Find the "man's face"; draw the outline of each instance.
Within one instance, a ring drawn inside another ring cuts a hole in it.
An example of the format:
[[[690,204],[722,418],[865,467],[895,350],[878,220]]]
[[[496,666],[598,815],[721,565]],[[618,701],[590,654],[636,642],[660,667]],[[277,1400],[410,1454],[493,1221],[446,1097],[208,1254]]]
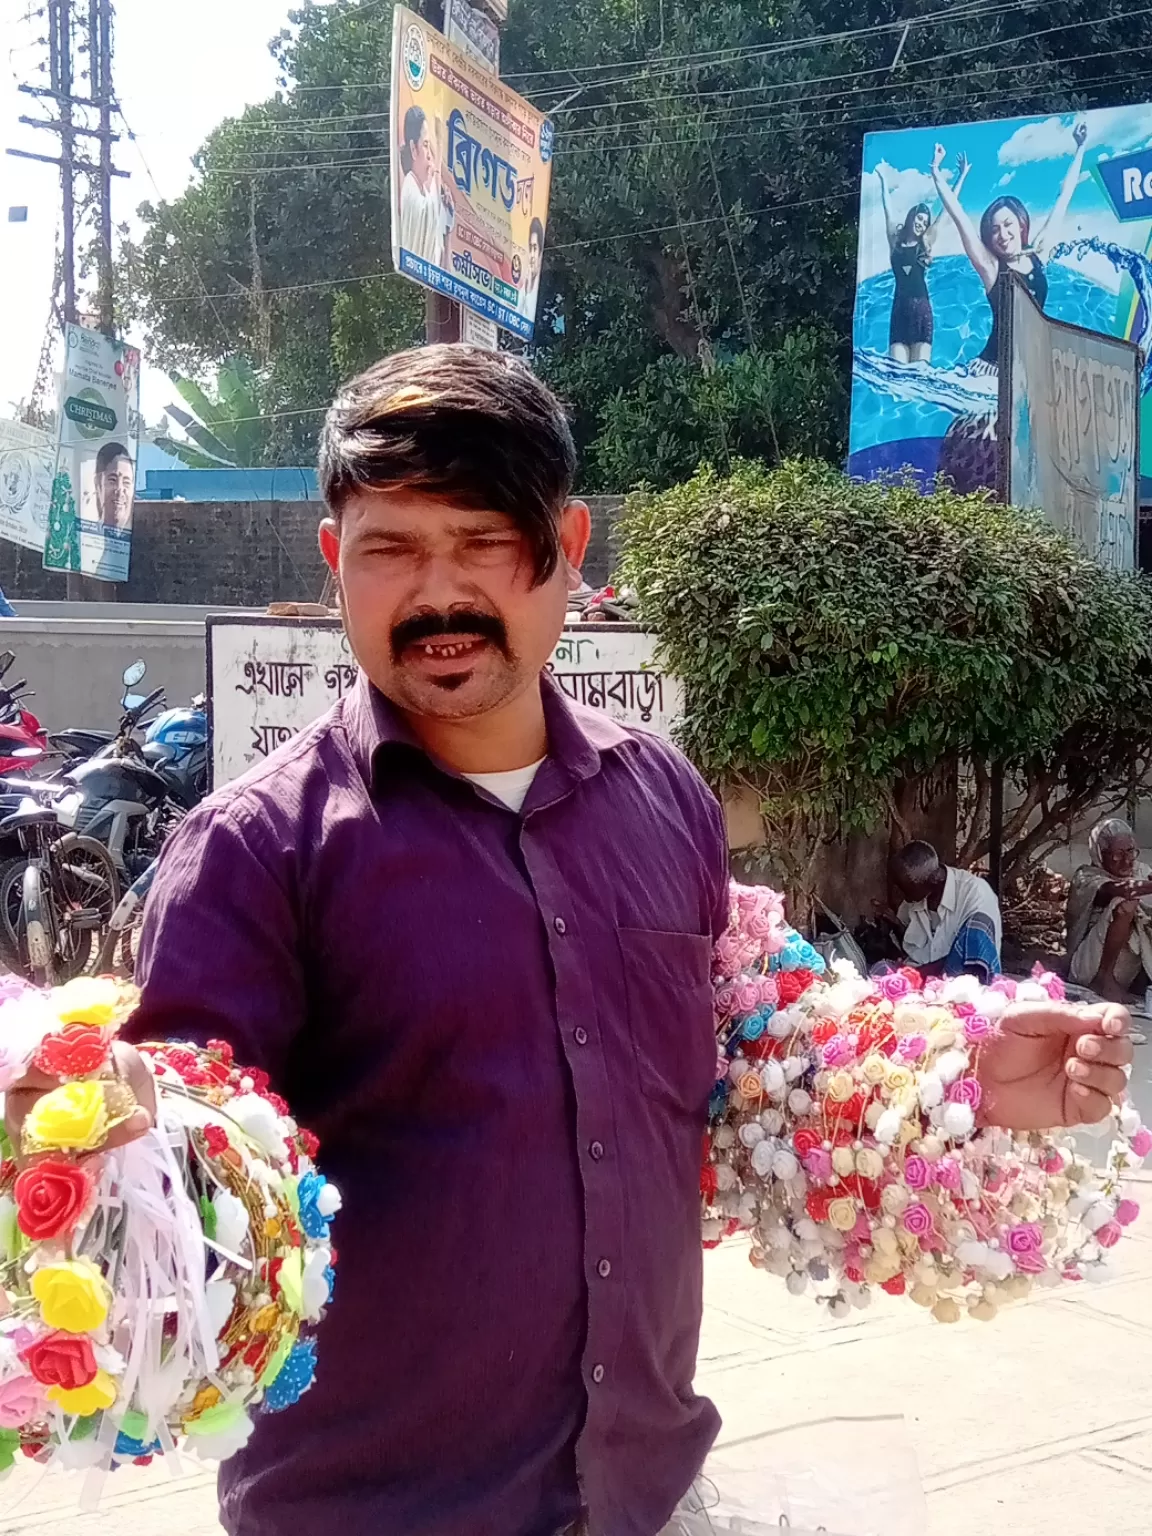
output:
[[[1102,861],[1106,870],[1115,878],[1122,879],[1128,878],[1132,875],[1137,858],[1138,850],[1135,838],[1129,834],[1112,837],[1102,852]]]
[[[422,188],[428,185],[433,176],[435,169],[435,154],[430,133],[426,121],[412,155],[413,173]]]
[[[126,457],[118,457],[109,464],[106,470],[96,475],[96,494],[100,520],[108,527],[127,528],[131,522],[134,488],[134,471],[131,461]]]
[[[540,240],[538,234],[534,233],[530,236],[529,247],[529,271],[531,283],[535,284],[539,277],[542,263],[542,252]]]
[[[933,894],[938,883],[938,876],[918,879],[899,867],[894,867],[892,873],[892,878],[904,901],[913,904],[928,900]]]
[[[562,556],[551,578],[535,587],[528,544],[508,515],[455,506],[450,498],[412,489],[364,490],[346,500],[339,521],[327,520],[321,528],[321,548],[338,577],[345,624],[353,651],[370,680],[402,711],[441,720],[464,720],[500,708],[535,684],[562,630],[573,573],[582,561],[590,527],[586,505],[572,501],[561,515]]]

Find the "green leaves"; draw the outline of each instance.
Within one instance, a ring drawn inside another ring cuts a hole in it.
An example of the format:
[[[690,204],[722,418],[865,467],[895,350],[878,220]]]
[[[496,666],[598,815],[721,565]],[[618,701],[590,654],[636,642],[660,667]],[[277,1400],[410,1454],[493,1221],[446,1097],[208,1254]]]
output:
[[[1125,782],[1137,757],[1152,755],[1152,596],[1144,580],[1104,571],[1032,514],[941,491],[924,497],[911,485],[857,484],[824,463],[788,460],[775,470],[740,462],[726,478],[709,468],[661,493],[641,492],[630,498],[624,520],[620,579],[638,588],[647,622],[660,634],[669,667],[685,680],[688,708],[683,742],[713,781],[736,779],[755,785],[780,816],[799,818],[826,837],[869,827],[885,816],[898,784],[952,758],[1003,760],[1020,783],[1073,762],[1080,796]]]

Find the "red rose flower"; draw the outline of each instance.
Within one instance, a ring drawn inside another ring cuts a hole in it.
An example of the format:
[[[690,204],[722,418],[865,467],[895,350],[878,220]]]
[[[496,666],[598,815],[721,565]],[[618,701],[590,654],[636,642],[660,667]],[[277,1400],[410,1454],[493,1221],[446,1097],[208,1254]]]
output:
[[[819,1149],[823,1143],[823,1139],[819,1132],[809,1127],[801,1127],[793,1133],[793,1146],[797,1156],[803,1158],[813,1151]]]
[[[270,1080],[268,1073],[262,1069],[256,1068],[245,1069],[243,1075],[251,1079],[253,1083],[253,1091],[259,1095],[263,1095],[268,1088]]]
[[[881,1288],[890,1295],[897,1296],[905,1294],[906,1288],[905,1276],[901,1273],[881,1283]]]
[[[710,1201],[714,1198],[718,1190],[718,1184],[716,1170],[711,1164],[704,1164],[701,1170],[700,1177],[700,1191],[703,1198]]]
[[[863,1271],[856,1265],[849,1264],[845,1266],[845,1278],[854,1283],[859,1284],[863,1282],[865,1278]]]
[[[814,1025],[811,1031],[812,1038],[815,1043],[821,1045],[827,1044],[838,1032],[836,1022],[825,1018]]]
[[[312,1131],[301,1129],[298,1134],[300,1142],[307,1157],[314,1160],[320,1145],[318,1137]]]
[[[227,1134],[221,1126],[209,1125],[204,1129],[203,1136],[209,1155],[216,1157],[220,1156],[229,1149],[230,1144]]]
[[[110,1045],[109,1040],[101,1029],[81,1024],[73,1024],[44,1038],[33,1058],[34,1065],[47,1075],[59,1078],[82,1078],[98,1074],[108,1062]]]
[[[42,1161],[27,1168],[18,1175],[14,1188],[18,1224],[23,1234],[33,1241],[45,1241],[57,1238],[72,1230],[85,1210],[93,1191],[92,1177],[84,1167],[56,1158]]]
[[[233,1049],[228,1042],[220,1040],[209,1040],[207,1044],[207,1050],[225,1064],[231,1065],[234,1059]]]
[[[70,1391],[88,1385],[97,1376],[97,1366],[91,1341],[88,1336],[55,1331],[38,1340],[23,1351],[23,1357],[33,1377],[44,1386],[57,1386]]]
[[[821,1223],[827,1221],[832,1195],[825,1191],[818,1191],[814,1190],[809,1192],[806,1199],[806,1207],[807,1213],[814,1222]]]
[[[922,992],[924,984],[922,975],[919,971],[910,966],[899,967],[898,975],[899,974],[908,980],[914,992]]]
[[[286,1117],[289,1113],[289,1106],[286,1100],[276,1093],[270,1092],[266,1092],[263,1096],[268,1103],[270,1103],[278,1115]]]

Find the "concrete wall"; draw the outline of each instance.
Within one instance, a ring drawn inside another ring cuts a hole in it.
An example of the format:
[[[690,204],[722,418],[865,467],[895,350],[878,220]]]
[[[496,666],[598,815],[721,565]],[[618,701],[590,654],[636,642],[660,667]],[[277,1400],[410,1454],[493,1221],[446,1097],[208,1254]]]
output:
[[[0,621],[0,646],[13,650],[17,657],[9,676],[14,681],[25,676],[36,695],[27,705],[51,731],[71,726],[114,729],[119,718],[123,671],[131,662],[142,658],[149,668],[139,691],[147,692],[164,685],[169,704],[184,704],[205,688],[205,633],[203,621],[115,620],[83,619],[22,619]]]
[[[215,610],[231,606],[264,607],[272,601],[318,601],[324,588],[326,572],[317,547],[316,530],[324,508],[314,501],[202,503],[136,501],[130,580],[119,587],[116,598],[128,604],[207,605]],[[44,570],[38,553],[0,542],[0,586],[17,607],[21,600],[64,601],[65,576]],[[621,498],[592,498],[594,532],[584,573],[593,586],[606,583],[614,560],[610,540]]]

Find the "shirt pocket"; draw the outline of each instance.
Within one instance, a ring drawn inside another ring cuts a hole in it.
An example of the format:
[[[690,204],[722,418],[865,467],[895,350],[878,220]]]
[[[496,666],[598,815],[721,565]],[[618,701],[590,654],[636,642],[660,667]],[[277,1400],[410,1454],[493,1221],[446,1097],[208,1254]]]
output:
[[[712,945],[709,938],[697,934],[621,928],[617,929],[624,970],[629,1028],[641,1090],[658,1103],[690,1115],[703,1115],[715,1083],[717,1055],[712,987],[710,977]]]

